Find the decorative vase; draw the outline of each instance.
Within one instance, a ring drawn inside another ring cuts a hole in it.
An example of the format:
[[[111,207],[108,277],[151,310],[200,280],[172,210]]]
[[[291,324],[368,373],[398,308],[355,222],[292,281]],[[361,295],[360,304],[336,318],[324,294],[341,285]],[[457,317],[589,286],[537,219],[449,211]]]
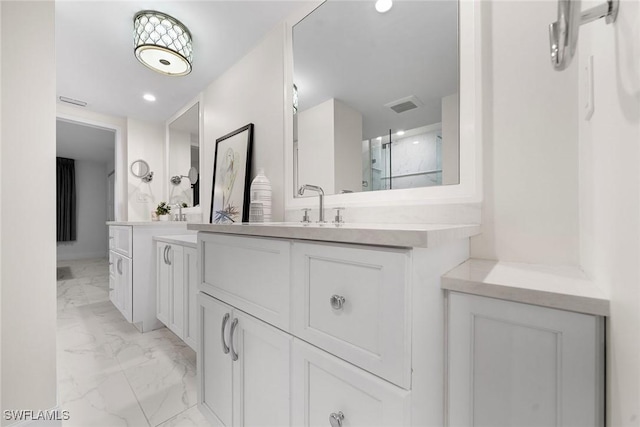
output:
[[[259,167],[258,173],[251,183],[250,190],[250,201],[255,202],[262,203],[263,219],[264,222],[271,222],[272,188],[270,182],[264,174],[264,169]]]
[[[164,215],[158,215],[159,222],[160,221],[170,221],[171,216],[168,214]]]

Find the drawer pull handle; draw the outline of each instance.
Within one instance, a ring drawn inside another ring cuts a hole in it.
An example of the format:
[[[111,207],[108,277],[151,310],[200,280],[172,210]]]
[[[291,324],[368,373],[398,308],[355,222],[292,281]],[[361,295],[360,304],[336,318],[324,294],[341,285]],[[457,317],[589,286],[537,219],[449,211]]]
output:
[[[238,355],[234,348],[234,333],[238,323],[238,319],[236,318],[235,317],[231,325],[230,334],[230,343],[231,357],[233,361],[237,361],[238,359]]]
[[[122,275],[122,259],[118,259],[117,262],[117,270],[120,275]]]
[[[228,354],[229,352],[229,348],[226,344],[225,337],[225,331],[226,325],[230,317],[230,313],[226,313],[223,318],[222,322],[221,333],[222,349],[224,354]]]
[[[337,310],[341,310],[343,307],[345,302],[345,298],[342,296],[336,295],[332,295],[330,299],[330,302],[333,309]]]
[[[331,413],[329,417],[329,419],[331,427],[342,427],[342,425],[344,418],[344,414],[340,411],[337,413]]]

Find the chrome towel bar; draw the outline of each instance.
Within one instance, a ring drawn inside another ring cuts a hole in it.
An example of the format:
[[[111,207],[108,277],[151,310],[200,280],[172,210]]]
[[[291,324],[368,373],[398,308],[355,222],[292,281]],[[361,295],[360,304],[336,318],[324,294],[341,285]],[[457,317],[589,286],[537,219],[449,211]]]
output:
[[[551,62],[555,70],[561,71],[567,68],[570,64],[576,50],[580,25],[605,17],[607,25],[616,21],[618,12],[619,0],[608,0],[604,3],[582,12],[580,0],[558,0],[558,17],[557,21],[549,25]]]

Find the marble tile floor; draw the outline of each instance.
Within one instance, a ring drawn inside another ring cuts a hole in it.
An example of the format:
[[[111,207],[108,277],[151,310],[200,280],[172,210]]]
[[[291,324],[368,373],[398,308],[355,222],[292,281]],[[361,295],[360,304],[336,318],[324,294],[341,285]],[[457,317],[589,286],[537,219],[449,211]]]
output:
[[[164,328],[142,334],[126,320],[109,300],[108,287],[108,259],[58,261],[58,266],[65,272],[57,282],[58,321],[57,326],[58,399],[60,409],[69,411],[70,419],[63,422],[63,426],[103,426],[108,427],[127,426],[131,427],[208,426],[207,422],[196,407],[196,353],[169,330]]]

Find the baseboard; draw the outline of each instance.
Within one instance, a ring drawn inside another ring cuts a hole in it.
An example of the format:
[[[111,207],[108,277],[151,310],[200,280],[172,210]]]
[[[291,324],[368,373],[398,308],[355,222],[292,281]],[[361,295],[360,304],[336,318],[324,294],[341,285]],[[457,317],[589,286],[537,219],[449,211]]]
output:
[[[6,427],[62,427],[62,418],[65,416],[65,411],[61,410],[58,406],[43,412],[53,415],[57,415],[59,419],[49,420],[28,420],[18,421],[12,424],[10,424]],[[3,420],[5,414],[3,412]],[[34,412],[35,417],[36,412]],[[68,415],[69,415],[67,411],[66,413]]]

